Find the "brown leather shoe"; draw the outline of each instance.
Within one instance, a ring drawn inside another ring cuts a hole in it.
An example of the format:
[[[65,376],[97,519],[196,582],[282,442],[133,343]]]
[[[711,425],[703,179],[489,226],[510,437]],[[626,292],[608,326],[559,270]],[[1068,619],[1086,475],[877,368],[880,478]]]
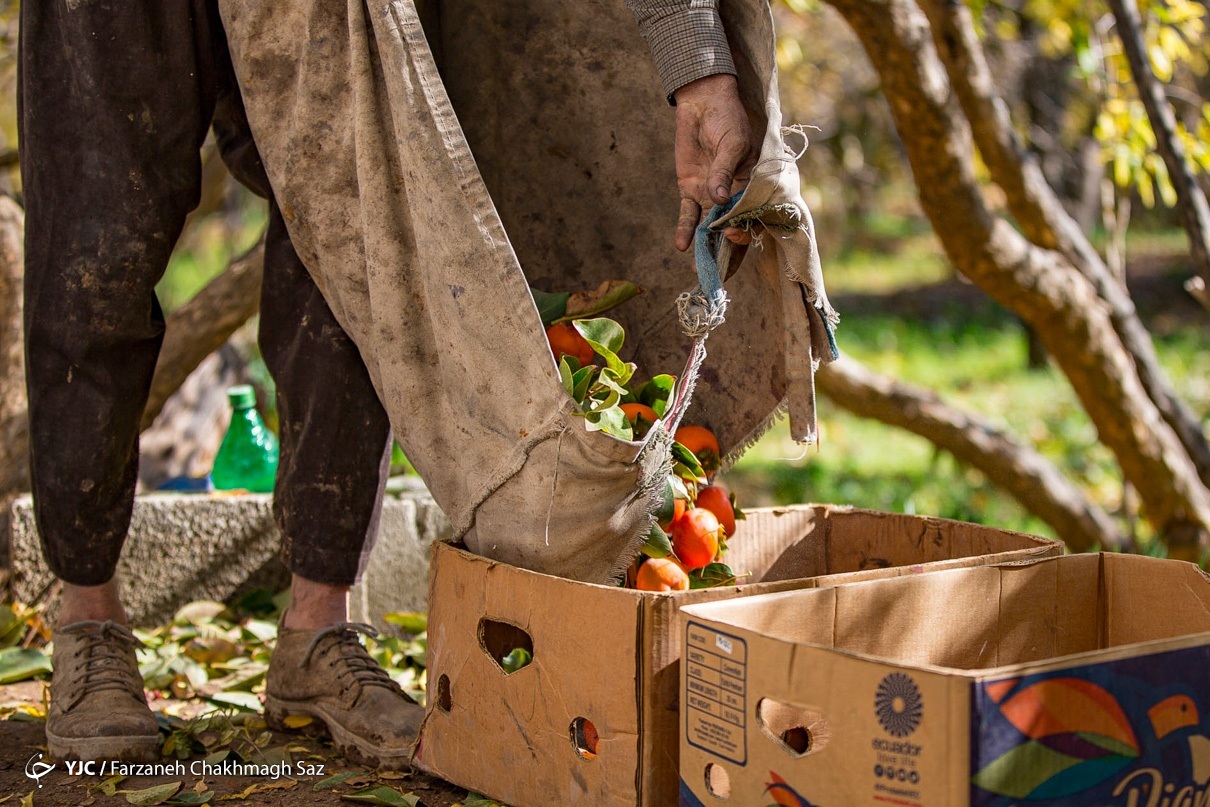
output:
[[[55,759],[109,759],[130,762],[150,762],[160,759],[161,743],[157,723],[147,704],[135,654],[135,646],[140,644],[129,629],[114,622],[80,621],[56,630],[53,635],[51,701],[46,727],[49,755]]]
[[[267,674],[265,714],[268,724],[276,730],[286,730],[285,717],[304,714],[323,724],[340,753],[359,764],[408,771],[411,751],[424,715],[424,708],[413,702],[370,656],[360,642],[358,634],[377,635],[372,626],[356,623],[342,623],[320,630],[280,629]]]

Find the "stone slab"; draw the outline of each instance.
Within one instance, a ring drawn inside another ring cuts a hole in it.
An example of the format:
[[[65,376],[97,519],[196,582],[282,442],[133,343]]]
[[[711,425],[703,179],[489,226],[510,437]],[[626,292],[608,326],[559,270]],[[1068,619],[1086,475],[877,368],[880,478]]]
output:
[[[278,556],[280,538],[271,514],[271,498],[268,494],[212,495],[154,493],[137,496],[118,572],[124,602],[134,624],[145,626],[165,623],[185,603],[201,599],[225,601],[253,587],[284,587],[290,579]],[[448,522],[420,482],[407,480],[385,496],[377,541],[360,582],[350,594],[351,618],[385,629],[384,612],[426,610],[429,544],[448,535]],[[12,503],[10,597],[16,601],[30,603],[44,601],[53,593],[54,579],[43,560],[29,495]]]

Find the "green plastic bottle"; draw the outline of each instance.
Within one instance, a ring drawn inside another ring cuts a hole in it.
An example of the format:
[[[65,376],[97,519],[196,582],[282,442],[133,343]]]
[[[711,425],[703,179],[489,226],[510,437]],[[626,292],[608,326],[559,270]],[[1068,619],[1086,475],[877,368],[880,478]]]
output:
[[[211,474],[215,490],[246,490],[252,492],[273,492],[279,452],[277,438],[264,424],[256,408],[256,395],[251,385],[232,386],[228,391],[228,398],[233,411],[230,424],[215,458]]]

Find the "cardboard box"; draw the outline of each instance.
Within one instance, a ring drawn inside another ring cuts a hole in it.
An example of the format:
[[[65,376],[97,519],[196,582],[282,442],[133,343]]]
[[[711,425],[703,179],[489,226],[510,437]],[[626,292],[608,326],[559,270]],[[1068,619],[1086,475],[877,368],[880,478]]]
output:
[[[668,805],[676,803],[678,782],[679,605],[755,593],[1013,559],[1058,554],[1060,546],[1045,539],[947,520],[811,505],[751,511],[730,540],[729,564],[760,583],[673,594],[657,594],[580,583],[514,568],[444,544],[433,547],[428,642],[428,710],[414,764],[430,773],[517,807],[532,805]],[[532,648],[532,664],[506,675],[500,659],[518,645]]]
[[[1210,804],[1210,578],[1192,564],[1135,556],[1090,554],[755,597],[688,607],[681,613],[685,638],[681,805],[887,805],[941,807],[1008,805],[1187,807]]]

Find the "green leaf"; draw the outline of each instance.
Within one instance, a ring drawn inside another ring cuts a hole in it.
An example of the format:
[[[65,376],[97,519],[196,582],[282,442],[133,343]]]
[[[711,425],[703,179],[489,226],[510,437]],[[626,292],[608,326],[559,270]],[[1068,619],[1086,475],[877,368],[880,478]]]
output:
[[[508,653],[502,660],[502,666],[506,673],[512,674],[530,664],[532,660],[532,653],[523,647],[517,647]]]
[[[427,614],[423,612],[393,612],[384,614],[384,621],[397,626],[405,633],[415,635],[427,632]]]
[[[368,772],[358,771],[352,771],[332,775],[320,780],[313,785],[313,791],[319,791],[331,789],[353,778],[368,776]]]
[[[672,481],[673,476],[665,479],[662,494],[661,502],[654,514],[657,522],[666,523],[670,521],[675,514],[675,508],[676,490]]]
[[[559,361],[558,368],[561,383],[566,393],[574,398],[574,393],[573,372],[570,365],[568,356],[564,355]]]
[[[154,786],[140,790],[130,790],[118,791],[125,795],[127,802],[142,807],[150,807],[161,804],[173,797],[182,786],[182,782],[178,781]]]
[[[123,775],[116,775],[103,780],[97,788],[106,796],[114,796],[117,792],[117,785],[124,781],[127,777]]]
[[[718,562],[709,564],[701,569],[690,572],[690,589],[697,589],[708,588],[733,584],[737,579],[736,575],[728,565]]]
[[[675,378],[667,374],[662,374],[654,377],[643,385],[638,397],[638,402],[648,405],[662,418],[673,395],[675,388]]]
[[[364,789],[351,794],[342,795],[342,799],[378,805],[386,805],[386,807],[416,807],[420,803],[419,798],[411,794],[405,795],[394,789],[386,786],[378,786]]]
[[[192,807],[196,805],[208,804],[213,799],[215,795],[214,791],[207,791],[203,793],[198,793],[191,790],[181,792],[181,793],[164,802],[168,807]]]
[[[590,365],[575,372],[572,378],[573,387],[572,398],[578,402],[583,402],[586,398],[590,387],[595,378],[598,368],[594,365]]]
[[[469,792],[467,798],[454,807],[505,807],[507,806],[474,792]]]
[[[599,430],[619,439],[630,441],[633,435],[630,423],[614,399],[616,404],[594,412],[587,416],[589,431]]]
[[[674,440],[671,451],[673,459],[687,470],[691,478],[703,482],[707,481],[705,471],[695,455],[687,448]]]
[[[597,380],[597,389],[604,389],[618,394],[618,404],[627,393],[625,385],[633,370],[633,365],[623,365],[622,376],[610,366],[601,370]]]
[[[633,374],[633,365],[628,367],[617,355],[624,343],[625,333],[619,323],[607,318],[599,318],[584,320],[574,320],[573,325],[586,340],[598,355],[604,359],[607,367],[613,371],[624,385]]]
[[[530,291],[534,299],[540,317],[544,327],[548,327],[564,315],[570,294],[566,292],[550,293],[531,288]]]
[[[15,645],[21,640],[23,622],[9,606],[0,606],[0,647],[7,647]]]
[[[651,558],[662,558],[670,556],[674,551],[669,536],[658,525],[653,524],[649,533],[642,547],[642,552]]]
[[[277,625],[271,621],[256,619],[246,621],[242,626],[242,631],[248,633],[257,640],[261,642],[265,642],[275,639],[277,635]]]
[[[621,350],[625,337],[624,331],[620,324],[609,318],[574,320],[573,325],[582,336],[593,345],[594,349],[602,349],[608,353],[616,353]]]
[[[42,650],[31,648],[10,647],[0,651],[0,684],[8,684],[32,678],[51,671],[51,663],[49,658]]]

